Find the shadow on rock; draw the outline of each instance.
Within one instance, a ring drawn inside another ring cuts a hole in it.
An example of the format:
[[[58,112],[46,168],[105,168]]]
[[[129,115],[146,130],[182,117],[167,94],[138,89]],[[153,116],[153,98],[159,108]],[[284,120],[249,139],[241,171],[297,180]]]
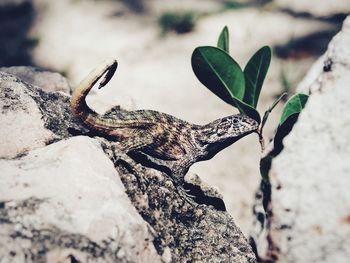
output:
[[[329,30],[317,32],[298,38],[292,39],[286,43],[279,45],[274,46],[274,52],[277,57],[284,59],[301,59],[309,57],[318,57],[322,55],[327,49],[328,44],[332,38],[339,30],[337,27],[333,30]]]

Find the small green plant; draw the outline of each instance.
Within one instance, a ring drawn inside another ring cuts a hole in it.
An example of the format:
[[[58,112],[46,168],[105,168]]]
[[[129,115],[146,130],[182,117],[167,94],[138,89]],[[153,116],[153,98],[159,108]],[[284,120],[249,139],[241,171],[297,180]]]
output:
[[[159,17],[158,22],[161,28],[162,32],[162,34],[166,34],[167,32],[174,31],[179,34],[184,33],[191,32],[193,29],[195,25],[196,19],[197,21],[197,16],[194,12],[190,11],[180,11],[176,12],[166,12]]]
[[[275,107],[286,95],[285,93],[278,97],[272,105],[264,113],[262,119],[260,114],[256,109],[261,91],[271,60],[271,48],[267,46],[261,48],[250,58],[243,71],[235,60],[229,55],[229,32],[227,27],[225,26],[219,36],[216,47],[210,46],[205,46],[197,47],[194,51],[191,59],[193,71],[199,80],[204,85],[217,96],[227,103],[238,109],[240,113],[245,114],[257,121],[260,125],[257,131],[262,150],[264,151],[264,145],[263,130],[270,113]],[[278,145],[282,140],[288,130],[295,122],[299,114],[307,102],[308,96],[303,94],[296,94],[285,105],[277,131],[275,138],[275,144]],[[267,179],[266,174],[266,169],[262,168],[261,173],[264,179]]]
[[[309,96],[304,94],[298,93],[291,97],[286,103],[283,109],[275,136],[274,135],[272,151],[271,150],[264,154],[260,161],[260,173],[265,182],[265,183],[269,183],[268,173],[270,169],[273,157],[277,156],[282,150],[284,146],[283,145],[283,140],[285,136],[289,134],[297,120],[301,112],[305,106],[307,102]]]

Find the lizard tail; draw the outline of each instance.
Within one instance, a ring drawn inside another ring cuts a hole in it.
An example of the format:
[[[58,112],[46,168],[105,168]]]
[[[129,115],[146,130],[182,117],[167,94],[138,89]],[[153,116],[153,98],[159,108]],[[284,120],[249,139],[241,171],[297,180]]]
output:
[[[98,67],[91,72],[79,85],[75,88],[71,98],[71,110],[74,116],[79,119],[85,123],[85,120],[92,114],[96,115],[96,113],[91,109],[87,106],[85,99],[87,95],[92,88],[103,75],[107,73],[100,83],[99,88],[103,87],[109,82],[116,70],[118,65],[117,61],[114,59],[107,60]]]

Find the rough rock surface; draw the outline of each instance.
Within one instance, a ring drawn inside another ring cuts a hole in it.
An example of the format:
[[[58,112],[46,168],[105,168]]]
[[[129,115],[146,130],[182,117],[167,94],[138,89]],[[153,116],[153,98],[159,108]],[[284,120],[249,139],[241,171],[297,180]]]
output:
[[[1,230],[0,247],[1,262],[24,262],[26,258],[33,262],[61,262],[70,257],[72,263],[74,258],[80,262],[160,262],[160,258],[157,254],[153,245],[149,240],[153,239],[148,230],[146,224],[126,196],[124,188],[112,163],[106,156],[97,141],[84,136],[79,136],[67,140],[61,141],[31,152],[26,156],[12,160],[0,160],[1,173],[0,182],[2,189],[0,193],[1,206],[0,213]]]
[[[69,109],[69,96],[56,92],[47,92],[26,83],[12,75],[0,72],[1,116],[1,135],[0,188],[0,232],[0,257],[10,261],[45,262],[77,262],[161,262],[241,262],[256,262],[255,257],[246,239],[227,212],[220,195],[213,189],[203,184],[197,176],[190,177],[188,187],[199,205],[193,205],[180,196],[169,177],[165,174],[156,170],[138,165],[132,169],[121,162],[116,161],[109,142],[103,138],[82,136],[73,137],[73,135],[93,135],[74,122]],[[126,190],[132,202],[122,193]],[[119,181],[121,179],[124,185],[124,190]],[[145,176],[147,181],[139,180]]]
[[[323,66],[317,70],[313,69],[306,81],[298,88],[311,94],[308,102],[292,131],[284,140],[285,149],[273,160],[270,175],[272,190],[271,203],[272,215],[270,219],[268,233],[265,241],[267,250],[259,252],[260,256],[272,255],[277,262],[348,262],[350,255],[350,182],[349,178],[350,170],[350,122],[349,107],[350,95],[349,91],[350,79],[350,16],[345,20],[342,30],[333,38],[323,59]],[[314,79],[310,86],[304,85]],[[316,78],[315,72],[321,72]]]
[[[62,76],[62,75],[58,73],[41,70],[34,67],[15,66],[13,67],[0,67],[0,71],[4,72],[9,73],[16,76],[25,82],[29,84],[34,85],[39,87],[45,91],[61,91],[68,94],[70,93],[70,88],[67,79]]]
[[[2,141],[0,149],[0,157],[5,158],[9,158],[43,146],[67,137],[72,136],[68,131],[68,127],[79,129],[78,125],[74,123],[69,108],[69,103],[70,97],[61,93],[45,92],[26,83],[14,76],[0,71],[0,118],[1,122],[0,137]]]

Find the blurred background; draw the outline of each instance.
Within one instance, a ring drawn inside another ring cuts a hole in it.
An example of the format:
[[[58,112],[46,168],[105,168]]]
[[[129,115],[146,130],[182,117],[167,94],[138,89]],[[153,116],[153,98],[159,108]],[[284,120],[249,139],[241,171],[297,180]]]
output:
[[[191,55],[196,46],[209,45],[216,45],[217,37],[226,24],[230,32],[230,48],[231,54],[243,68],[250,57],[263,45],[270,45],[273,50],[273,59],[260,98],[258,109],[262,114],[282,92],[293,93],[298,84],[314,62],[322,55],[332,37],[340,30],[342,22],[350,10],[350,0],[320,0],[316,1],[302,0],[243,0],[239,1],[207,0],[64,0],[57,1],[43,0],[0,0],[0,67],[21,66],[28,65],[59,72],[65,76],[73,87],[103,60],[110,57],[117,58],[119,62],[119,68],[116,75],[108,87],[97,92],[93,91],[87,100],[91,107],[101,113],[118,104],[127,109],[151,109],[168,113],[193,123],[203,124],[224,116],[236,113],[235,109],[228,105],[212,94],[196,79],[191,67]],[[260,182],[259,170],[260,146],[256,135],[250,135],[226,149],[209,161],[195,164],[189,172],[197,174],[208,183],[217,187],[224,197],[227,208],[246,235],[253,215],[251,210],[254,199],[254,194]],[[278,122],[282,104],[272,114],[265,129],[266,137],[272,136]]]

